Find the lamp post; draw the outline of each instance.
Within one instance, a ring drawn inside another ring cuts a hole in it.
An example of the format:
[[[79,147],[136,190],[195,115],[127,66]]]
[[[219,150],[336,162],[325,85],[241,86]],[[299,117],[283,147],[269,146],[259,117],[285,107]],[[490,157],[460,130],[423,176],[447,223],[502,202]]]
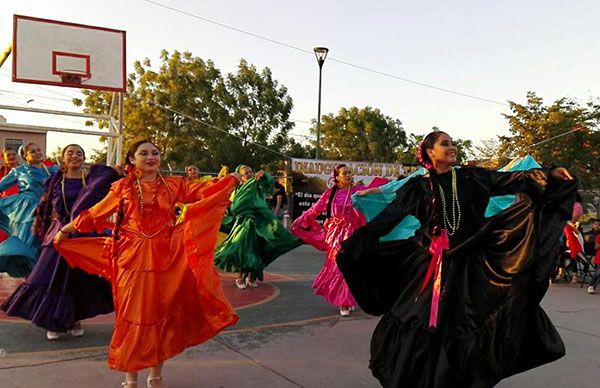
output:
[[[320,159],[320,130],[321,108],[321,85],[322,71],[322,67],[327,56],[329,49],[324,47],[315,47],[313,50],[315,54],[319,67],[319,79],[318,102],[318,106],[317,129],[317,136],[316,155],[316,159]]]

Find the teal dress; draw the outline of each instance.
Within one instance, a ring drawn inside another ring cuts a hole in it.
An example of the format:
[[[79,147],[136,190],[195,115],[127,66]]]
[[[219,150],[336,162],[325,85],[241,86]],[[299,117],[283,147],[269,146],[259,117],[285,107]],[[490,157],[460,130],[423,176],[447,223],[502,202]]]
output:
[[[14,277],[23,277],[29,274],[34,266],[39,254],[39,240],[30,232],[35,217],[34,213],[45,190],[45,183],[50,176],[58,170],[58,166],[52,166],[39,168],[24,164],[14,168],[0,180],[0,192],[17,183],[18,193],[0,199],[0,227],[9,237],[0,244],[0,272],[5,272]]]
[[[265,194],[273,192],[274,180],[270,174],[265,174],[259,181],[253,178],[239,186],[232,195],[232,202],[223,220],[221,230],[227,233],[227,238],[217,246],[215,254],[215,264],[219,269],[230,272],[249,273],[262,281],[264,268],[281,255],[297,247],[302,244],[301,240],[290,233],[273,213],[265,199]]]

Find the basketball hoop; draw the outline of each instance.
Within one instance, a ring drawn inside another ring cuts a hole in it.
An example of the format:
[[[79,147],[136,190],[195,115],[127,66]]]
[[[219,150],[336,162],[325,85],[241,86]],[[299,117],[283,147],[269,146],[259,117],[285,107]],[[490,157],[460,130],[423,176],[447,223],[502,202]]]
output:
[[[13,81],[100,90],[122,92],[126,91],[125,31],[107,28],[19,15],[15,15],[13,30]]]
[[[92,75],[85,73],[67,72],[63,71],[58,74],[60,76],[62,83],[66,84],[75,85],[80,85],[85,81],[92,77],[90,76]]]

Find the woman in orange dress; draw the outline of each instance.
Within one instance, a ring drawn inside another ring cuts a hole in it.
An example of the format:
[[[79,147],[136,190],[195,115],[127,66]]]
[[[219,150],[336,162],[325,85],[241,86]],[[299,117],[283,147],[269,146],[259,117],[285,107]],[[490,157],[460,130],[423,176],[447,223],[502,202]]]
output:
[[[137,387],[137,371],[150,367],[150,374],[147,379],[148,387],[162,387],[161,371],[163,362],[189,347],[210,339],[226,327],[235,324],[238,318],[223,293],[218,275],[213,267],[214,250],[221,219],[230,202],[229,198],[239,180],[237,175],[229,175],[211,184],[203,185],[187,181],[182,177],[161,177],[160,172],[160,152],[152,142],[145,140],[134,144],[127,153],[126,160],[129,176],[114,183],[108,195],[95,206],[83,212],[72,222],[64,226],[55,238],[55,245],[72,266],[78,266],[91,273],[101,274],[112,282],[115,310],[115,325],[110,345],[108,361],[110,368],[126,372],[124,386],[131,388]],[[69,233],[99,230],[107,227],[114,228],[112,238],[66,238]],[[116,213],[116,224],[112,223],[106,218]],[[176,204],[180,211],[175,213]]]

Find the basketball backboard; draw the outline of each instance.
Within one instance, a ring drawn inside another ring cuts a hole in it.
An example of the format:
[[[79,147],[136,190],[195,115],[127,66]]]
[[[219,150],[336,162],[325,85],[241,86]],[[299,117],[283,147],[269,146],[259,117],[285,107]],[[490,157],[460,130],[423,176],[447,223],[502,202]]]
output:
[[[13,36],[13,63],[12,80],[18,82],[31,83],[112,91],[125,91],[126,85],[126,31],[18,15],[14,15]]]

